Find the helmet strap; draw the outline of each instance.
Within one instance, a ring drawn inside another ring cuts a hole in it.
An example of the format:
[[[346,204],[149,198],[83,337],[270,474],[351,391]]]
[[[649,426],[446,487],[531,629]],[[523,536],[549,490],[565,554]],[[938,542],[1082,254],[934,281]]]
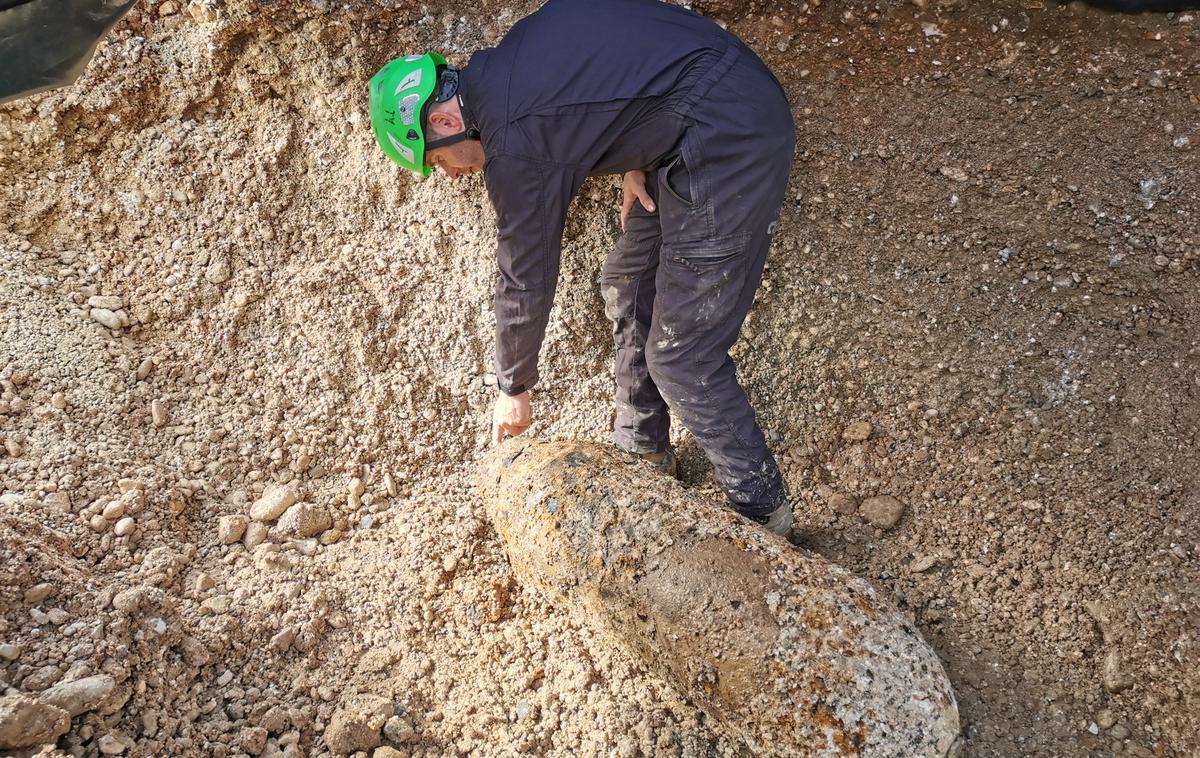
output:
[[[472,127],[464,131],[457,134],[431,141],[426,142],[425,149],[426,152],[458,143],[464,141],[471,140],[476,141],[480,141],[480,132],[476,129]]]

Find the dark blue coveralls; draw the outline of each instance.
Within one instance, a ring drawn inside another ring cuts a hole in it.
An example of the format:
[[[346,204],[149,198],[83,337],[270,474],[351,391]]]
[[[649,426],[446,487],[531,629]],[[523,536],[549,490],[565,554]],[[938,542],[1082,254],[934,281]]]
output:
[[[602,292],[608,317],[615,323],[617,389],[614,443],[631,452],[657,452],[668,446],[669,407],[696,439],[714,465],[717,482],[742,514],[760,518],[786,501],[781,476],[728,356],[757,290],[792,164],[795,131],[786,95],[762,61],[736,37],[696,13],[656,0],[552,0],[516,25],[498,46],[475,53],[459,84],[465,115],[482,133],[485,182],[497,215],[499,276],[495,298],[497,325],[495,368],[501,390],[515,396],[537,382],[537,360],[558,278],[562,233],[568,204],[587,176],[645,170],[657,209],[652,214],[637,203],[602,272]]]

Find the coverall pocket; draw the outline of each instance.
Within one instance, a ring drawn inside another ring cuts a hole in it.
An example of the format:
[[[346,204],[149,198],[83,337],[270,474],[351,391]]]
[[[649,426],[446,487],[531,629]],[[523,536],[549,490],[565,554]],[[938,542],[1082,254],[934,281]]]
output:
[[[664,189],[679,202],[688,207],[694,206],[691,184],[691,176],[681,154],[674,158],[662,171],[662,184]]]
[[[688,243],[679,243],[663,247],[664,254],[670,262],[683,267],[695,274],[701,274],[725,268],[735,264],[745,249],[748,234],[744,233],[732,237]]]

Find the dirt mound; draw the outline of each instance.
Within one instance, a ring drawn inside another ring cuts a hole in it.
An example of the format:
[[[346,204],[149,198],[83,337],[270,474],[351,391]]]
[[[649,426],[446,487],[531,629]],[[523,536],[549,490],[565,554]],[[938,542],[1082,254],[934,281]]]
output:
[[[112,692],[75,718],[58,745],[77,755],[306,755],[368,736],[406,755],[731,755],[744,748],[637,663],[516,584],[470,483],[488,431],[494,227],[480,180],[412,182],[378,154],[366,127],[365,80],[398,51],[441,49],[459,64],[535,7],[533,3],[143,2],[115,29],[78,85],[0,108],[0,537],[0,690],[31,695],[91,677],[112,677]],[[1195,15],[1118,17],[1074,5],[885,3],[713,6],[778,72],[794,101],[800,151],[763,290],[734,357],[796,497],[804,544],[886,590],[943,657],[960,699],[968,751],[984,755],[1190,754],[1200,731],[1196,418],[1200,417],[1197,177]],[[611,405],[611,339],[595,279],[616,234],[617,184],[589,181],[569,218],[561,283],[536,397],[537,435],[604,440]],[[711,480],[696,445],[678,434],[685,482],[707,493]]]

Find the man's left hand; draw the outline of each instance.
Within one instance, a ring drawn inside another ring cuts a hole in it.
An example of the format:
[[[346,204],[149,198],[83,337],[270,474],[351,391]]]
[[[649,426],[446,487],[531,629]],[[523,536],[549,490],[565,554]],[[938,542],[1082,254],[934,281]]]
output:
[[[501,443],[506,435],[514,437],[519,435],[526,431],[531,424],[532,414],[528,391],[512,397],[500,391],[494,404],[492,422],[492,438],[494,443]]]

